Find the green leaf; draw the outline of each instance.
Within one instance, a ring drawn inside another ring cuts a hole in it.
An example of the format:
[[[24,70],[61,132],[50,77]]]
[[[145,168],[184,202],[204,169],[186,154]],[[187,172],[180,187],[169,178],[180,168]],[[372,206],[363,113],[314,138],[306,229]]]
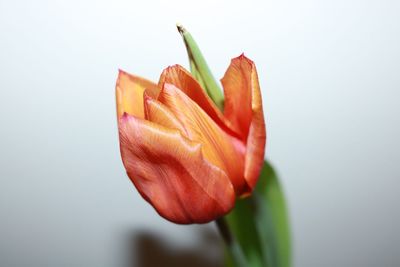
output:
[[[290,232],[286,205],[284,196],[276,173],[271,165],[265,160],[259,179],[257,186],[251,197],[238,200],[234,209],[227,217],[228,223],[251,264],[250,266],[287,267],[291,266],[291,255]]]
[[[224,97],[221,89],[211,72],[197,44],[190,33],[181,25],[177,24],[178,31],[179,31],[183,38],[185,45],[186,46],[192,72],[206,91],[207,93],[221,111],[223,109]]]
[[[248,198],[243,200],[237,200],[235,207],[231,213],[225,217],[232,232],[238,243],[239,243],[248,262],[250,267],[261,267],[265,266],[263,258],[263,251],[260,239],[258,235],[257,226],[255,220],[251,219],[253,218],[254,205]],[[230,261],[228,257],[226,257],[226,261]]]
[[[189,57],[190,67],[191,72],[196,79],[204,90],[206,87],[206,86],[201,76],[201,75],[197,69],[197,68],[193,60]]]

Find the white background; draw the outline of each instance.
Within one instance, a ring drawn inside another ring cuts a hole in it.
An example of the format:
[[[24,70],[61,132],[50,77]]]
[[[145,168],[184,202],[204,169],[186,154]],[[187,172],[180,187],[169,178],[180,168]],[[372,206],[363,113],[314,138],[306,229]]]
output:
[[[178,258],[182,251],[194,259],[197,251],[210,257],[210,267],[218,263],[220,250],[204,245],[204,234],[216,242],[214,226],[178,226],[165,221],[140,197],[126,176],[120,159],[116,123],[114,87],[118,68],[156,80],[164,67],[177,63],[187,66],[187,59],[183,43],[175,28],[175,22],[182,22],[196,38],[216,77],[222,77],[230,59],[243,52],[256,62],[261,83],[268,130],[267,156],[275,165],[281,176],[290,206],[294,240],[294,262],[297,267],[376,266],[400,266],[400,191],[399,187],[400,85],[400,36],[399,1],[346,0],[212,1],[148,1],[17,1],[0,0],[0,266],[151,266],[142,262],[147,247],[154,251],[149,254],[156,258],[165,251]]]

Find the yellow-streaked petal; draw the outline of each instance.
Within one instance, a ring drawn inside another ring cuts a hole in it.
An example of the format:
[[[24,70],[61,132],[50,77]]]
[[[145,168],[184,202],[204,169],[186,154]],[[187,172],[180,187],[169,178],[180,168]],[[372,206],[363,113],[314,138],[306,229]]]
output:
[[[243,177],[244,167],[244,157],[243,150],[239,148],[241,142],[228,134],[219,127],[208,115],[203,109],[183,92],[172,84],[165,83],[163,88],[160,93],[158,100],[164,104],[176,117],[183,125],[187,133],[190,140],[203,144],[203,154],[205,158],[213,164],[226,171],[235,188],[236,194],[240,195],[242,192],[247,190],[247,184]]]
[[[161,89],[166,82],[173,85],[182,91],[190,98],[195,102],[223,129],[231,135],[238,136],[238,129],[234,128],[230,121],[226,120],[222,113],[214,103],[194,77],[185,69],[179,65],[174,65],[165,69],[161,75],[158,85]]]
[[[158,101],[148,96],[147,97],[146,90],[144,94],[145,96],[144,102],[145,108],[145,119],[165,127],[170,129],[174,129],[179,130],[181,134],[187,137],[186,130],[182,124],[175,116],[165,105]]]
[[[224,215],[232,209],[235,199],[235,195],[232,184],[224,171],[212,165],[203,158],[201,145],[190,141],[181,135],[178,130],[172,130],[145,120],[124,114],[119,123],[120,144],[122,159],[128,175],[141,195],[152,205],[161,216],[173,222],[182,224],[195,223],[206,223]]]
[[[262,101],[259,83],[256,68],[253,62],[243,55],[233,59],[229,67],[221,81],[223,85],[226,99],[224,114],[236,127],[240,128],[243,139],[246,140],[246,151],[244,176],[251,190],[255,187],[260,172],[263,164],[266,139],[266,132],[262,105]]]
[[[157,97],[159,91],[158,86],[154,83],[141,77],[135,76],[120,70],[119,73],[116,85],[116,91],[117,113],[119,119],[124,113],[136,116],[140,118],[144,118],[144,111],[143,94],[146,89],[153,97]]]

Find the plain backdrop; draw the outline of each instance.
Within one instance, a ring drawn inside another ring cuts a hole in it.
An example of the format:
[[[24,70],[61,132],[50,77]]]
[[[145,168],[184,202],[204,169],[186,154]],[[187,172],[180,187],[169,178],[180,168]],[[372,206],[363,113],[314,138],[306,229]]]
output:
[[[169,261],[178,266],[178,262],[205,261],[204,266],[218,266],[221,261],[219,241],[214,225],[178,226],[163,220],[139,195],[127,177],[120,158],[116,119],[114,91],[118,68],[155,80],[166,66],[178,63],[188,67],[185,48],[174,25],[180,21],[195,36],[217,79],[223,76],[231,58],[243,52],[255,62],[259,73],[268,130],[267,156],[277,168],[288,199],[292,224],[295,267],[375,266],[394,267],[400,265],[400,169],[399,162],[400,140],[400,73],[400,2],[387,0],[358,0],[176,1],[131,1],[58,0],[46,1],[0,0],[0,266],[105,266],[151,266],[151,257],[165,259],[163,266]]]

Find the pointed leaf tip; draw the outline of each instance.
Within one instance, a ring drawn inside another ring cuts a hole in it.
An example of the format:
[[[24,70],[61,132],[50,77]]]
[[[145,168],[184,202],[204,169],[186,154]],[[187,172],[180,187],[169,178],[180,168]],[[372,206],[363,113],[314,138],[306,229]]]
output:
[[[181,24],[177,23],[177,28],[183,39],[187,50],[188,55],[192,73],[205,88],[204,88],[210,97],[218,107],[221,110],[223,110],[224,101],[224,97],[221,89],[219,85],[216,81],[211,72],[197,44],[191,35]]]
[[[182,33],[186,32],[186,30],[181,23],[177,22],[179,23],[176,23],[176,26],[180,34],[184,34]]]

